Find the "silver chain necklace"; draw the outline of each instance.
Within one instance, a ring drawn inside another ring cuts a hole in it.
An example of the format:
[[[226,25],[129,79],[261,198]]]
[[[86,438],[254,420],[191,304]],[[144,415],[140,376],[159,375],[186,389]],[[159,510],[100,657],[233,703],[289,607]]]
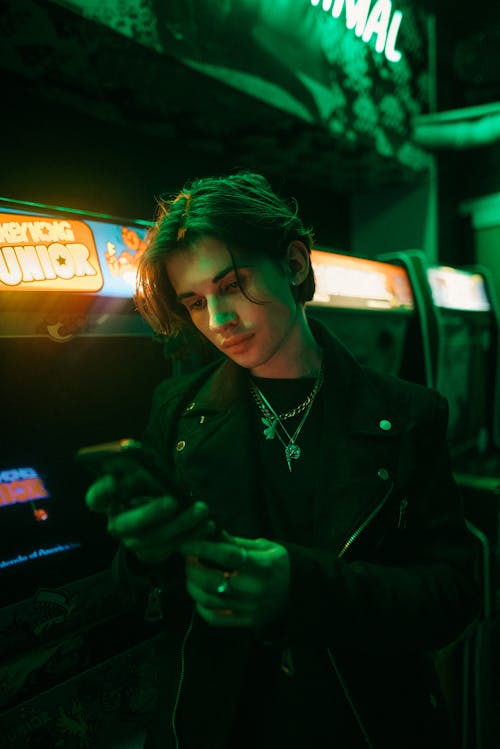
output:
[[[296,441],[313,405],[315,399],[324,381],[324,368],[322,361],[320,370],[312,390],[303,403],[290,411],[278,415],[258,386],[251,379],[249,384],[251,394],[262,414],[261,420],[264,425],[263,434],[267,440],[277,437],[285,449],[285,455],[289,471],[292,472],[292,460],[298,460],[301,455],[301,448]],[[299,424],[292,436],[291,436],[283,423],[284,420],[304,412]]]

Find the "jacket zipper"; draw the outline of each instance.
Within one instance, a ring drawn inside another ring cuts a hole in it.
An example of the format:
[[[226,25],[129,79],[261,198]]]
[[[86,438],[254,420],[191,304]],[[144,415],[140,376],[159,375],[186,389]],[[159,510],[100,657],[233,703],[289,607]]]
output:
[[[176,721],[178,709],[182,691],[185,673],[185,653],[186,645],[193,628],[195,616],[195,608],[193,607],[190,620],[182,641],[180,652],[180,671],[174,703],[172,710],[171,725],[173,735],[176,749],[179,749],[180,745],[179,738],[177,731]]]
[[[343,546],[338,554],[338,558],[341,558],[350,547],[358,538],[360,535],[372,521],[380,511],[385,504],[392,491],[394,485],[392,482],[388,490],[378,505],[377,505],[363,522],[348,539]],[[400,512],[400,520],[401,518],[401,510]]]
[[[333,668],[349,705],[367,746],[370,749],[374,749],[368,733],[361,717],[354,703],[348,688],[345,682],[330,648],[327,648],[327,654],[330,662]]]
[[[355,705],[346,683],[339,669],[330,647],[326,651],[331,664],[353,714],[357,724],[369,749],[373,749],[373,745],[370,738],[363,721]],[[360,535],[379,513],[385,504],[393,489],[394,485],[392,482],[390,487],[380,502],[371,512],[343,545],[338,555],[339,560],[358,538]],[[400,507],[400,523],[401,521],[401,505]],[[406,512],[406,504],[404,509]]]
[[[406,516],[408,501],[404,496],[400,503],[398,525],[398,529],[403,530],[406,528]]]

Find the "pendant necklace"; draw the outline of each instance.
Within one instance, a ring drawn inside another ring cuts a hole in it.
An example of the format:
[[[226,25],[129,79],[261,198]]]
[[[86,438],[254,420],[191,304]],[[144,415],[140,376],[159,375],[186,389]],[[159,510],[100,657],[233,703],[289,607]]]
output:
[[[298,460],[301,455],[301,448],[296,442],[324,380],[324,368],[322,361],[320,370],[312,390],[304,401],[295,408],[282,414],[277,414],[263,393],[253,380],[250,380],[250,392],[262,415],[261,420],[264,425],[263,434],[267,440],[277,437],[283,446],[289,471],[292,472],[292,460]],[[304,413],[294,433],[290,435],[283,422],[288,419],[301,413]]]

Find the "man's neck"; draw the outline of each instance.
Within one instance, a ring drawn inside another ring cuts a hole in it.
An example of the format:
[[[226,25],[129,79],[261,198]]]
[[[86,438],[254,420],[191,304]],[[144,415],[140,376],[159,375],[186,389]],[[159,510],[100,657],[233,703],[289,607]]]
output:
[[[315,338],[308,323],[304,312],[298,317],[297,324],[290,332],[289,336],[280,349],[270,361],[251,370],[251,374],[257,377],[289,379],[295,379],[310,376],[317,376],[321,368],[322,356],[322,350]]]

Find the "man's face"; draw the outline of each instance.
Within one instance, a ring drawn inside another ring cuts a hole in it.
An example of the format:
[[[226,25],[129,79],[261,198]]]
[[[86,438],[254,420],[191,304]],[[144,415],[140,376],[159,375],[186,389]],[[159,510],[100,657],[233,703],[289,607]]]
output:
[[[293,350],[293,341],[297,320],[297,306],[291,291],[288,277],[284,269],[270,259],[265,257],[249,258],[240,255],[235,258],[241,285],[248,296],[264,304],[253,303],[242,292],[234,270],[231,257],[225,245],[215,238],[203,238],[190,248],[173,254],[167,261],[167,269],[170,280],[179,300],[187,309],[195,327],[224,354],[240,365],[263,377],[269,372],[275,372],[277,363],[286,360],[286,350]]]

